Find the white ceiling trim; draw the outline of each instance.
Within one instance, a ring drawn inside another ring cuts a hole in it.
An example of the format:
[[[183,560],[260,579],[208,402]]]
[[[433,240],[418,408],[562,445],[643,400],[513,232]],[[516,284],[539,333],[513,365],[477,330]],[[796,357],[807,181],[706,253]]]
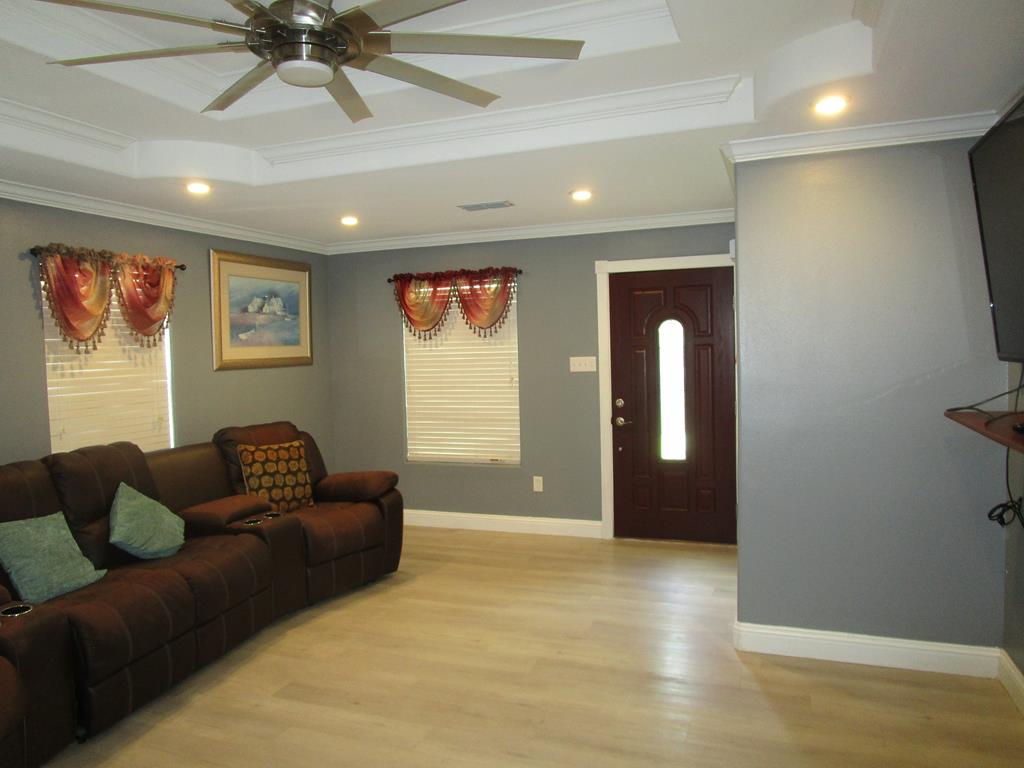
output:
[[[643,89],[528,108],[522,108],[323,139],[258,148],[257,153],[273,167],[272,179],[276,183],[483,157],[753,122],[752,83],[734,76]]]
[[[50,139],[56,139],[115,153],[125,150],[136,141],[134,137],[23,104],[11,100],[0,98],[0,124],[16,129],[44,135]]]
[[[327,246],[328,253],[337,255],[377,251],[456,245],[462,244],[559,237],[727,223],[733,223],[735,219],[735,209],[719,209],[715,210],[589,221],[583,221],[531,226],[407,236],[335,243]]]
[[[134,205],[8,181],[0,179],[0,197],[13,200],[133,222],[288,248],[312,253],[325,254],[329,253],[323,243],[305,239],[282,236],[275,233],[241,227]]]
[[[329,244],[307,239],[284,236],[263,230],[251,229],[129,204],[14,182],[0,179],[0,198],[150,225],[287,248],[315,254],[329,255],[486,242],[507,241],[703,225],[735,222],[735,209],[727,209],[592,221],[581,221],[555,224],[397,237]]]
[[[994,111],[962,115],[829,130],[733,141],[722,147],[722,151],[727,160],[736,163],[795,156],[972,137],[984,134],[997,120],[998,114]]]
[[[0,98],[0,146],[134,178],[182,178],[201,175],[211,180],[257,186],[285,183],[600,142],[753,122],[753,87],[749,80],[731,76],[622,92],[533,107],[506,110],[300,142],[251,149],[212,143],[180,140],[134,141],[131,137]]]

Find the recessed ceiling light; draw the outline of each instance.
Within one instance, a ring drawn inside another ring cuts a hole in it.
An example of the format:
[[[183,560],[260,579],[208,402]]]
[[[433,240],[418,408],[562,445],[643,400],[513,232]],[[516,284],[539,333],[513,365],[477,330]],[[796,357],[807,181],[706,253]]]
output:
[[[188,192],[194,195],[204,195],[209,193],[211,189],[210,185],[204,182],[195,181],[188,184],[186,188]]]
[[[340,221],[344,226],[351,227],[358,225],[359,219],[355,216],[351,215],[347,215],[342,217]]]
[[[845,111],[848,105],[848,100],[844,97],[840,95],[829,95],[818,100],[814,105],[814,110],[818,115],[828,117],[837,115]]]
[[[572,199],[577,202],[586,202],[592,199],[593,193],[587,189],[576,189],[571,194]]]

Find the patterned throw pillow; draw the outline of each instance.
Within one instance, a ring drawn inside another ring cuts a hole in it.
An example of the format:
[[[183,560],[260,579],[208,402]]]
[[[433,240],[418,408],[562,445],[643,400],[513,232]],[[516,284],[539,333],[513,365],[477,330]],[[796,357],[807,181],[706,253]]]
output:
[[[269,503],[276,512],[292,511],[313,504],[313,493],[303,441],[297,440],[292,442],[260,446],[241,444],[237,446],[239,460],[248,494],[260,497]]]

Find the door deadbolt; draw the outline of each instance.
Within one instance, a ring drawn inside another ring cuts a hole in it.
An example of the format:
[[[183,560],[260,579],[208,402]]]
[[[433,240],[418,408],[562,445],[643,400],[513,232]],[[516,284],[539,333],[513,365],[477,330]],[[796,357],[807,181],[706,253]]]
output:
[[[620,408],[620,409],[624,407],[625,403],[625,401],[621,398],[617,398],[614,402],[615,407]]]

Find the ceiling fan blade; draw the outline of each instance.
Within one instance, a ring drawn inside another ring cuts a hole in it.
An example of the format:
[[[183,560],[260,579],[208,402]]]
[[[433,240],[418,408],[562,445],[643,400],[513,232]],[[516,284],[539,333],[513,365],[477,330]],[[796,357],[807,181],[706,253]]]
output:
[[[350,19],[355,20],[368,17],[375,24],[378,29],[384,27],[462,2],[464,0],[374,0],[365,5],[354,8],[338,16],[341,21],[348,23]]]
[[[129,6],[114,3],[89,0],[39,0],[39,1],[76,7],[141,17],[204,28],[224,33],[246,36],[249,30],[247,26],[224,21],[205,19],[160,11]]]
[[[375,32],[369,34],[364,41],[367,50],[373,53],[409,53],[452,54],[563,59],[578,59],[585,41],[479,35],[433,33]]]
[[[340,68],[336,73],[333,81],[325,87],[337,103],[353,123],[373,116],[367,105],[355,88],[346,74]]]
[[[268,9],[260,3],[253,0],[227,0],[228,3],[248,17],[250,18],[260,13],[268,14]]]
[[[268,78],[274,73],[273,63],[269,60],[264,60],[221,94],[202,111],[204,113],[210,111],[221,111],[229,107]]]
[[[388,56],[377,56],[365,54],[347,64],[352,66],[405,82],[481,107],[486,107],[500,96],[431,71]]]
[[[186,56],[200,54],[230,52],[250,52],[248,46],[241,42],[226,42],[212,45],[202,45],[140,51],[63,60],[59,60],[48,62],[68,66],[78,66],[83,65]]]

